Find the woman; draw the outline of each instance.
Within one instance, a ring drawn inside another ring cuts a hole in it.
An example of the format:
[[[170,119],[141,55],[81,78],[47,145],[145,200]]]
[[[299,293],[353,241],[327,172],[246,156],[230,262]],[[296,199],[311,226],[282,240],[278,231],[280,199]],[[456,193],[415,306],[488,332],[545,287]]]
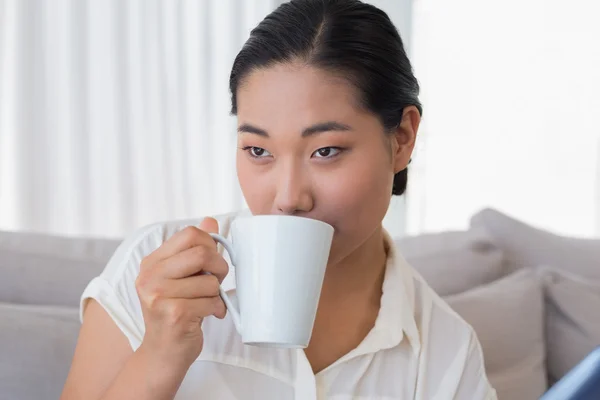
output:
[[[381,225],[392,195],[403,195],[407,184],[407,170],[421,117],[417,83],[395,27],[381,10],[356,0],[294,0],[279,7],[256,27],[234,62],[230,80],[233,113],[238,119],[237,171],[240,184],[252,214],[288,214],[323,220],[336,228],[311,341],[305,350],[261,348],[243,345],[218,294],[218,286],[228,273],[228,266],[208,232],[227,234],[229,225],[239,214],[193,221],[176,221],[145,227],[123,242],[101,275],[92,281],[82,296],[82,329],[62,399],[181,399],[453,399],[484,400],[497,398],[486,377],[480,346],[472,329],[443,303],[399,255]]]

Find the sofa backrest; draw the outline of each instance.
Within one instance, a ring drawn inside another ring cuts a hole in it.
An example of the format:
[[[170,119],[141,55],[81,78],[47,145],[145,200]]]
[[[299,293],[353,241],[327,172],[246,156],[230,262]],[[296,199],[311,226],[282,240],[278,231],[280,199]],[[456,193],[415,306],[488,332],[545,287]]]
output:
[[[121,240],[109,239],[56,236],[36,233],[13,232],[0,232],[0,302],[24,304],[34,304],[78,307],[80,296],[88,282],[100,273],[119,244]]]

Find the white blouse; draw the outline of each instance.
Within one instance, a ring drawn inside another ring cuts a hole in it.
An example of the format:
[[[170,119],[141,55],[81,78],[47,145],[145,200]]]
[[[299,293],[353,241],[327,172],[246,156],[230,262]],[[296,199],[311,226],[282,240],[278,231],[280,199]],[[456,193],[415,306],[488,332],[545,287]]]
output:
[[[473,329],[452,310],[396,251],[392,239],[385,233],[390,246],[379,313],[375,325],[359,346],[315,375],[302,349],[263,348],[244,345],[229,316],[222,320],[210,317],[203,321],[204,349],[189,369],[176,395],[175,400],[232,400],[245,399],[278,400],[414,399],[421,400],[440,399],[493,400],[498,399],[486,376],[481,348]],[[135,283],[141,260],[156,249],[176,232],[190,225],[198,226],[202,219],[194,219],[154,224],[138,230],[121,244],[101,274],[90,282],[81,297],[81,320],[84,302],[92,297],[104,308],[127,338],[134,351],[141,345],[145,327]],[[241,212],[218,217],[221,235],[228,236],[230,224]],[[235,296],[233,268],[223,284]]]

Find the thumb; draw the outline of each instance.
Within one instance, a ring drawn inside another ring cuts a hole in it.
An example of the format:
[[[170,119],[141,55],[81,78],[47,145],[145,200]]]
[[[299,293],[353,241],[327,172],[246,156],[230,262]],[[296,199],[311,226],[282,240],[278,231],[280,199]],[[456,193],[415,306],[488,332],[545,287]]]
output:
[[[209,233],[219,233],[219,226],[217,220],[211,217],[205,217],[200,224],[199,227],[202,231]]]

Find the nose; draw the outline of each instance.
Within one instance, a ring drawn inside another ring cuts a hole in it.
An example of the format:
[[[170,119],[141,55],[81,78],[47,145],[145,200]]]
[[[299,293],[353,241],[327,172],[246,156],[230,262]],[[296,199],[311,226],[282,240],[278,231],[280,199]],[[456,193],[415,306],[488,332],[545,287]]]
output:
[[[313,209],[314,203],[313,194],[311,190],[310,180],[305,169],[300,166],[294,165],[281,166],[277,178],[277,182],[276,193],[273,206],[275,214],[292,215],[296,215],[309,212]]]

